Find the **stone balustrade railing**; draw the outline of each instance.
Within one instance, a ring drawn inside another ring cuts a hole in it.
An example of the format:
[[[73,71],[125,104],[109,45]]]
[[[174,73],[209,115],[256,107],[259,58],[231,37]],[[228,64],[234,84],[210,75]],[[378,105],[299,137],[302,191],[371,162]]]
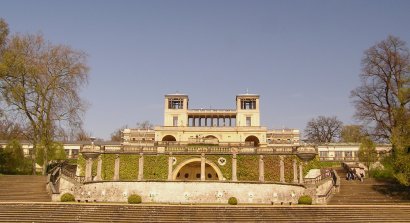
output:
[[[232,154],[245,155],[293,155],[304,154],[308,153],[309,154],[316,155],[316,150],[307,150],[302,147],[304,146],[290,146],[268,147],[249,147],[241,146],[243,147],[223,146],[201,146],[179,145],[169,144],[171,145],[145,146],[129,145],[125,145],[117,147],[108,147],[100,146],[96,145],[92,147],[88,146],[83,147],[80,152],[83,153],[95,153],[136,154],[142,153],[147,154],[203,154],[201,153],[209,154],[228,155]]]

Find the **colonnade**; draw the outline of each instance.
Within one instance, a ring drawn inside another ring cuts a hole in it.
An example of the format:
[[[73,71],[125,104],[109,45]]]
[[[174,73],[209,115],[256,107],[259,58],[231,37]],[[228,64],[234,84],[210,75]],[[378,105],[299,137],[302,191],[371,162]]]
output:
[[[298,169],[296,158],[293,161],[293,183],[303,183],[303,166],[301,162]],[[259,182],[265,182],[265,175],[264,156],[259,154],[258,166]],[[86,160],[85,181],[88,182],[93,181],[92,174],[92,167],[93,161],[91,157]],[[143,180],[144,164],[144,157],[143,153],[140,153],[138,165],[139,166],[137,180],[139,181]],[[232,181],[238,181],[237,174],[237,155],[235,152],[232,156]],[[116,156],[114,166],[114,172],[113,181],[119,181],[120,161],[120,157],[117,153]],[[285,183],[285,175],[284,156],[280,155],[279,169],[280,171],[280,182]],[[173,178],[173,158],[171,153],[168,158],[168,175],[167,180],[172,182]],[[206,158],[204,152],[201,155],[201,167],[200,180],[205,182],[205,174]],[[96,177],[93,179],[96,181],[102,181],[102,174],[101,176],[102,169],[102,160],[101,156],[98,156],[97,173]]]
[[[229,126],[227,127],[232,127],[236,126],[236,117],[234,116],[224,116],[226,115],[216,116],[212,115],[208,116],[198,115],[199,116],[190,115],[188,118],[188,126],[191,127],[224,127]]]

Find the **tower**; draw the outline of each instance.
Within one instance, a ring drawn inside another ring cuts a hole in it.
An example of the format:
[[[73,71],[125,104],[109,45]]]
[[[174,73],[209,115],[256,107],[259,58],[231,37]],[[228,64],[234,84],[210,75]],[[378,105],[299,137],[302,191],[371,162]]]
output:
[[[260,126],[260,120],[259,99],[259,95],[246,93],[246,94],[237,95],[236,98],[236,108],[237,112],[236,121],[236,126],[241,127],[245,127]]]
[[[174,94],[169,94],[165,95],[164,114],[164,126],[187,126],[188,116],[187,112],[188,108],[188,102],[189,100],[187,95],[183,94],[176,93]]]

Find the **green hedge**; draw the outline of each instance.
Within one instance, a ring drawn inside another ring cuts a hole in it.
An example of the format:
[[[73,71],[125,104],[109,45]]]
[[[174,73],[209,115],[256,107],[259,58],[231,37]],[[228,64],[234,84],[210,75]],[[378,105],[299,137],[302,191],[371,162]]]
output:
[[[162,155],[156,155],[150,156],[146,155],[145,157],[144,155],[144,179],[153,180],[166,180],[168,175],[168,156]]]
[[[128,199],[128,203],[131,204],[139,204],[143,201],[142,200],[141,196],[140,196],[136,194],[133,194],[129,196]]]
[[[223,177],[227,180],[232,180],[232,156],[228,155],[209,155],[205,158],[211,161],[218,166],[222,173]],[[222,157],[225,158],[226,162],[225,165],[221,165],[218,163],[218,159]]]
[[[237,205],[238,203],[237,198],[235,197],[230,197],[228,200],[228,204],[233,205]]]
[[[75,202],[75,198],[73,194],[70,193],[66,193],[62,195],[60,199],[61,201],[62,202]]]
[[[151,180],[166,180],[168,175],[168,155],[144,155],[144,179]],[[258,169],[259,167],[259,155],[237,155],[237,176],[239,181],[258,181],[259,177]],[[120,180],[136,180],[138,173],[138,162],[140,155],[122,154],[120,156]],[[280,158],[276,155],[264,155],[264,161],[265,181],[270,182],[279,182],[280,174],[279,162]],[[232,155],[208,155],[205,157],[219,167],[223,175],[226,180],[232,180]],[[115,154],[102,154],[102,180],[112,180],[114,174]],[[284,162],[285,168],[285,178],[286,182],[293,182],[293,159],[297,159],[298,168],[301,162],[297,157],[292,155],[293,156],[285,156]],[[304,175],[312,168],[321,168],[324,166],[328,166],[329,164],[321,162],[317,158],[303,165]],[[172,155],[177,158],[177,163],[173,167],[174,170],[178,165],[186,160],[193,158],[201,158],[197,155]],[[80,175],[84,176],[85,164],[85,159],[80,155],[77,162],[80,167]],[[93,166],[92,171],[94,176],[96,176],[98,159],[93,160]],[[222,166],[218,164],[218,160],[221,156],[226,159],[226,164]]]
[[[298,203],[299,204],[311,205],[312,203],[312,199],[311,197],[307,195],[304,195],[300,197],[299,196]]]

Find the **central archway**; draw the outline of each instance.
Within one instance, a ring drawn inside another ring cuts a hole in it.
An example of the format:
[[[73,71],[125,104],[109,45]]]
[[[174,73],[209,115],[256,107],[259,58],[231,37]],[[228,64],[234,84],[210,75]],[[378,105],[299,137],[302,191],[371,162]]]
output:
[[[173,171],[173,175],[172,179],[175,180],[196,180],[200,181],[201,165],[201,158],[194,158],[186,160],[178,165]],[[221,171],[217,165],[212,162],[208,160],[205,160],[205,180],[217,180],[222,181],[223,179],[223,175]]]
[[[162,140],[163,141],[176,141],[176,138],[174,136],[170,135],[167,135],[163,137]]]
[[[260,142],[258,138],[255,136],[252,135],[247,137],[246,136],[245,143],[249,143],[256,147],[258,147]]]

